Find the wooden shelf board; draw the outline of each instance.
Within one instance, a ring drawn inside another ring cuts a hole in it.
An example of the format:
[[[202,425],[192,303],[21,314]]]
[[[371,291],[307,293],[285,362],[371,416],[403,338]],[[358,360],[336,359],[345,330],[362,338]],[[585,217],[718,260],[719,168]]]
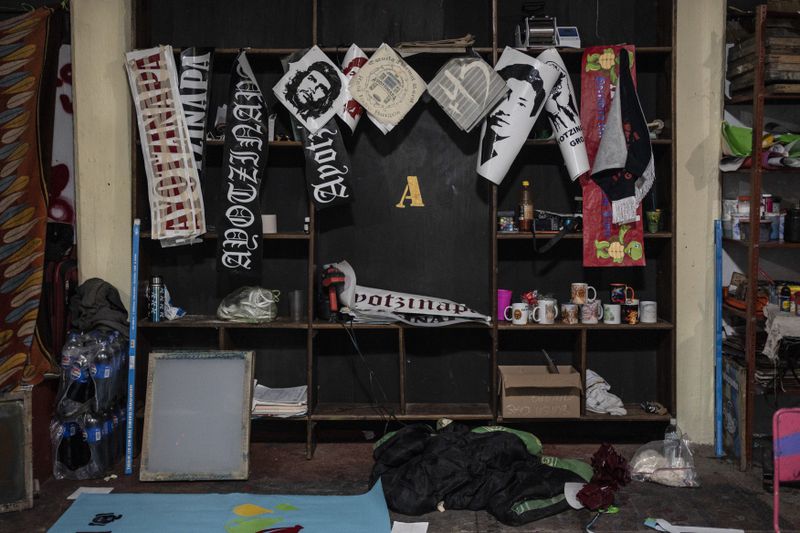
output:
[[[497,240],[531,240],[531,234],[527,232],[503,232],[497,231]],[[645,239],[669,239],[673,237],[672,232],[665,232],[649,233],[645,232],[644,235]],[[559,232],[551,231],[546,232],[540,231],[536,233],[536,239],[550,239],[556,236]],[[563,238],[566,239],[583,239],[583,233],[566,233]]]
[[[289,140],[281,140],[277,141],[269,141],[269,148],[301,148],[303,144],[299,141]],[[217,140],[207,140],[205,144],[208,146],[224,146],[224,139]]]
[[[307,322],[292,322],[285,318],[280,317],[271,322],[246,323],[223,320],[211,315],[188,315],[181,318],[154,323],[147,319],[140,319],[138,322],[138,328],[234,328],[238,329],[242,328],[247,329],[302,329],[304,330],[308,328]]]
[[[605,414],[587,413],[579,417],[565,418],[504,418],[498,414],[498,423],[554,422],[562,421],[585,422],[621,422],[625,423],[636,422],[667,422],[672,417],[669,413],[662,415],[652,414],[644,412],[638,404],[626,404],[627,415],[620,416]]]
[[[370,404],[348,403],[319,403],[311,415],[311,419],[316,420],[381,420],[394,417],[399,420],[433,420],[441,418],[448,418],[456,420],[489,420],[493,418],[489,404],[479,403],[407,403],[405,414],[401,414],[399,404],[395,403],[384,404],[384,409]]]
[[[635,48],[636,54],[653,55],[659,55],[670,54],[672,51],[672,46],[642,46]],[[555,47],[561,55],[582,55],[586,48]],[[524,50],[519,50],[532,55],[538,55],[546,49],[549,48],[554,48],[551,46],[547,46]],[[504,47],[499,45],[498,48],[499,53],[502,53]]]
[[[538,330],[542,331],[549,330],[595,330],[599,331],[606,330],[670,330],[674,328],[673,324],[660,318],[657,323],[640,323],[635,325],[625,324],[607,324],[603,323],[593,324],[566,324],[562,323],[548,324],[537,324],[517,325],[507,322],[499,323],[497,327],[500,330]]]
[[[263,239],[268,240],[307,240],[311,237],[309,234],[302,232],[278,232],[280,233],[268,234],[263,234]],[[203,240],[214,240],[218,238],[218,234],[215,232],[207,232],[200,237]],[[140,235],[143,238],[151,238],[151,232],[147,231],[142,231]]]
[[[768,248],[786,248],[784,249],[800,248],[800,243],[789,242],[781,241],[767,241],[765,242],[759,242],[757,246],[761,249]],[[746,247],[749,246],[749,241],[729,238],[723,238],[723,241],[739,245]]]

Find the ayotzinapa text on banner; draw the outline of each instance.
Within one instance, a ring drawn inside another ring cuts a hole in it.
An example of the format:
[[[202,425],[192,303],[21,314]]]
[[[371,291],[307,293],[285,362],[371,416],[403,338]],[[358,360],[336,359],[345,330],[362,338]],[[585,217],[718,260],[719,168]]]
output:
[[[614,225],[612,221],[612,205],[600,187],[587,173],[580,177],[583,194],[583,265],[589,267],[645,266],[642,211],[640,204],[637,208],[637,220],[629,224]],[[611,107],[611,86],[618,84],[619,56],[624,49],[629,55],[632,80],[636,81],[636,71],[634,57],[635,47],[631,45],[592,46],[585,50],[581,64],[581,99],[580,114],[586,149],[590,165],[594,163]]]
[[[182,51],[180,55],[179,89],[181,101],[186,119],[195,162],[199,175],[203,176],[203,166],[208,105],[210,98],[210,84],[214,52],[212,48],[199,48],[191,47]]]
[[[267,129],[268,108],[244,51],[234,60],[227,113],[227,129],[225,138],[220,196],[220,208],[217,225],[217,269],[220,281],[219,289],[225,293],[240,286],[260,282],[262,258],[262,228],[259,193],[265,171],[268,150]]]
[[[303,144],[306,163],[305,170],[308,192],[317,210],[329,207],[351,202],[353,196],[351,182],[349,175],[352,168],[349,155],[345,147],[340,130],[334,117],[313,135],[302,128]]]
[[[483,124],[480,141],[477,165],[478,174],[498,185],[502,182],[526,140],[548,97],[559,76],[559,71],[524,53],[507,46],[497,64],[495,69],[506,82],[510,90],[506,96],[489,114]]]
[[[569,74],[560,56],[555,48],[550,48],[541,53],[537,59],[559,71],[559,77],[545,104],[545,110],[554,133],[571,180],[575,180],[590,169],[575,94]]]
[[[179,83],[172,49],[169,45],[126,53],[126,66],[132,95],[136,111],[145,168],[148,180],[148,195],[151,213],[151,236],[155,239],[168,239],[176,243],[189,242],[206,231],[203,199],[185,117],[178,90]]]

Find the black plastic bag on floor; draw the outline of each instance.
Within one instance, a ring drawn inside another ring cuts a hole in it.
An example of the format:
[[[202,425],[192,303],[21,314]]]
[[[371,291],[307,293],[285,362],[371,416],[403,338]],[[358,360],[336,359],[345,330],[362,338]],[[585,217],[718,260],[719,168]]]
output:
[[[380,478],[388,506],[394,511],[408,515],[418,515],[442,509],[485,510],[507,525],[519,525],[561,512],[570,508],[564,497],[564,484],[568,482],[586,482],[585,478],[569,469],[544,464],[540,458],[529,451],[523,439],[517,433],[504,431],[500,428],[496,431],[471,431],[464,425],[452,423],[437,432],[423,424],[411,425],[389,435],[377,444],[373,454],[376,462],[371,477],[371,484]]]

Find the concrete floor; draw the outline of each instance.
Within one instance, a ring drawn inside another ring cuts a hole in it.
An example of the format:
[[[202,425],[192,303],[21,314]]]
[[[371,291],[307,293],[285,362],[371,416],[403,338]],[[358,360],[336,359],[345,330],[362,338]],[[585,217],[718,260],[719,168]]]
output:
[[[118,470],[119,477],[107,483],[102,480],[80,481],[58,481],[51,479],[44,483],[32,510],[0,515],[0,532],[45,532],[71,503],[65,499],[77,486],[113,486],[115,492],[243,492],[264,493],[355,494],[368,490],[367,481],[372,464],[370,443],[320,443],[313,461],[305,460],[305,445],[297,443],[254,443],[251,447],[250,480],[240,482],[140,483],[135,476],[126,477]],[[672,488],[646,483],[634,482],[617,494],[619,514],[601,516],[593,531],[653,531],[642,526],[646,517],[664,518],[674,524],[738,528],[748,531],[772,531],[772,496],[761,488],[760,470],[742,474],[731,464],[715,459],[711,447],[698,447],[694,452],[702,487],[696,489]],[[409,522],[430,521],[429,532],[488,533],[505,532],[581,531],[593,514],[582,510],[567,512],[516,528],[504,526],[485,512],[453,511],[410,517],[393,514],[393,519]],[[800,489],[787,489],[782,500],[783,531],[800,531]],[[597,449],[597,445],[545,445],[545,454],[586,459]],[[621,445],[616,448],[628,459],[633,455],[637,445]]]

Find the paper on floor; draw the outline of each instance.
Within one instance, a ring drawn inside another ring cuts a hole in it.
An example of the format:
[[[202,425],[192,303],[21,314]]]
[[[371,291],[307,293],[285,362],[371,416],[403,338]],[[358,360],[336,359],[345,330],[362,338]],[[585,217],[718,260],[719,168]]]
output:
[[[395,521],[392,528],[391,533],[426,533],[428,528],[428,522],[406,523]]]
[[[66,498],[69,500],[75,500],[82,494],[107,494],[113,492],[113,487],[80,487],[77,489]]]

